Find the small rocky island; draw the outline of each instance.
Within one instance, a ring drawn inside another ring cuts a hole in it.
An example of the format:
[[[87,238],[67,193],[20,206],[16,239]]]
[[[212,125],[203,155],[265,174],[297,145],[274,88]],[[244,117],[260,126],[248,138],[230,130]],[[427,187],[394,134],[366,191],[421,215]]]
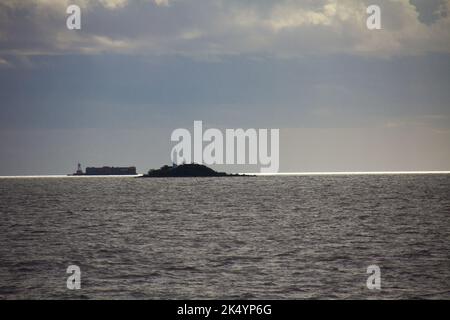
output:
[[[229,174],[222,172],[218,172],[206,166],[198,164],[192,163],[194,164],[187,164],[168,166],[167,164],[159,169],[152,169],[146,174],[140,177],[145,178],[151,178],[174,177],[217,177],[240,176],[247,176],[245,175],[233,174]]]

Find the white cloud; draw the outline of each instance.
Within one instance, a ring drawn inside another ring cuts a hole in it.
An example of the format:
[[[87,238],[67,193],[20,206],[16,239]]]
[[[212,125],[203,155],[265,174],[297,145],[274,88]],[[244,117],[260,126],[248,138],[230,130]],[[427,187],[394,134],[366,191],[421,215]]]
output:
[[[155,4],[159,6],[169,6],[169,0],[154,0]]]
[[[336,15],[336,3],[329,3],[320,10],[317,11],[313,10],[305,10],[300,7],[293,8],[291,5],[279,5],[275,6],[269,20],[269,24],[274,30],[278,31],[283,29],[300,27],[307,25],[320,25],[331,26],[333,17]]]
[[[104,6],[108,8],[113,9],[124,7],[128,2],[128,0],[100,0],[100,3]]]
[[[5,67],[10,67],[11,65],[8,61],[0,57],[0,68]]]

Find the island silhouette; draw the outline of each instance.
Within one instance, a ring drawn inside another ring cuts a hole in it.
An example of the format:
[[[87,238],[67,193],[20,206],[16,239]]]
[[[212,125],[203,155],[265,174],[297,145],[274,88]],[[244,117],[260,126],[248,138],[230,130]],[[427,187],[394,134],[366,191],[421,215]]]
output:
[[[189,164],[185,164],[179,165],[174,164],[173,166],[164,165],[159,169],[152,169],[148,171],[148,173],[139,178],[152,178],[175,177],[227,177],[246,176],[248,175],[232,174],[228,174],[224,172],[218,172],[204,165],[194,163]]]

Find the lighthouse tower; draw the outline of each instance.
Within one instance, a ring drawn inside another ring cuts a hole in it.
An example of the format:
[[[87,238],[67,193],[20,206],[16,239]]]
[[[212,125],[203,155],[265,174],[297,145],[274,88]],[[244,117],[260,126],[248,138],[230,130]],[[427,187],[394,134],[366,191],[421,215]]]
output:
[[[81,165],[82,164],[78,163],[77,171],[76,171],[75,175],[83,175],[83,171],[82,170]]]

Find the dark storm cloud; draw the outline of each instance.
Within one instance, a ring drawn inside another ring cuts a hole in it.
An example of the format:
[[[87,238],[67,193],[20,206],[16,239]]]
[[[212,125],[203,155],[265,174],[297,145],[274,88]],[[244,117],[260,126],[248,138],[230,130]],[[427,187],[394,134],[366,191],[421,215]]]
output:
[[[268,54],[278,56],[298,56],[306,53],[321,54],[345,53],[381,56],[419,54],[430,52],[450,52],[450,44],[441,40],[450,37],[450,18],[446,14],[450,1],[382,1],[383,31],[369,32],[364,24],[367,16],[365,10],[371,1],[347,0],[295,1],[291,0],[273,1],[226,1],[222,0],[200,1],[196,0],[174,1],[79,0],[74,2],[82,7],[82,31],[70,32],[65,27],[65,10],[68,2],[63,0],[33,0],[28,2],[7,0],[0,5],[0,54],[54,54],[75,53],[92,54],[105,53],[160,54],[181,54],[200,57],[230,54]],[[420,20],[434,23],[424,24]]]
[[[446,4],[445,0],[411,0],[411,3],[416,7],[419,14],[419,18],[422,22],[427,24],[431,24],[437,21],[442,18],[446,18],[448,14],[448,7]]]
[[[9,68],[0,73],[0,82],[4,84],[1,96],[4,106],[0,110],[2,127],[18,126],[25,127],[71,127],[118,126],[131,128],[179,123],[184,119],[194,120],[200,118],[229,126],[244,125],[262,126],[270,124],[285,127],[308,126],[357,126],[390,122],[390,117],[439,115],[448,114],[450,61],[447,55],[433,55],[430,60],[419,57],[406,57],[400,60],[370,60],[366,58],[345,56],[315,57],[275,60],[268,58],[231,57],[222,61],[208,62],[175,56],[150,59],[144,56],[126,60],[121,56],[75,56],[34,57],[30,68]]]

